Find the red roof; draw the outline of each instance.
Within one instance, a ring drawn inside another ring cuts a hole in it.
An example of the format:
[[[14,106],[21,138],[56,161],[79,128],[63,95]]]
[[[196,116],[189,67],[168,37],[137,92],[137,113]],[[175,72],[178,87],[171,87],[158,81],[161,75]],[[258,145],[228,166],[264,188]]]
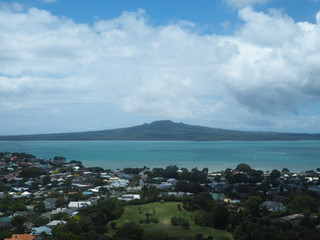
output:
[[[36,236],[34,236],[27,234],[13,234],[11,238],[6,238],[3,240],[32,240],[36,238]]]

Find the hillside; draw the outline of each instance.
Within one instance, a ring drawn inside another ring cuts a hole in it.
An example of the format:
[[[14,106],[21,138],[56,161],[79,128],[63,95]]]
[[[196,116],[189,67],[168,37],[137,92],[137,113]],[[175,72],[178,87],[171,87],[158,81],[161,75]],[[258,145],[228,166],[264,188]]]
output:
[[[120,228],[123,225],[128,222],[133,222],[140,225],[143,229],[146,236],[150,236],[176,237],[178,240],[178,237],[194,237],[198,234],[202,234],[206,240],[208,236],[213,236],[215,240],[220,238],[225,239],[233,240],[232,234],[225,231],[203,226],[196,225],[194,222],[194,218],[198,213],[198,211],[187,211],[183,209],[179,212],[177,205],[183,205],[179,202],[166,202],[164,203],[155,202],[142,205],[131,205],[125,206],[125,210],[123,215],[117,221],[117,229],[113,230],[110,223],[109,228],[109,235],[115,235],[116,230]],[[186,230],[181,227],[172,226],[171,221],[171,217],[180,217],[184,218],[188,220],[190,224],[190,229]],[[157,219],[157,223],[142,223],[140,222],[146,219],[146,214],[149,214],[151,218]]]
[[[282,140],[320,140],[320,134],[292,133],[262,132],[254,132],[238,131],[207,127],[184,124],[185,123],[177,123],[167,120],[163,120],[137,126],[110,130],[109,130],[68,133],[46,134],[11,136],[1,136],[0,140],[13,141],[55,140],[166,140],[171,141],[175,140],[186,141],[219,141],[223,140],[244,141],[259,141]]]

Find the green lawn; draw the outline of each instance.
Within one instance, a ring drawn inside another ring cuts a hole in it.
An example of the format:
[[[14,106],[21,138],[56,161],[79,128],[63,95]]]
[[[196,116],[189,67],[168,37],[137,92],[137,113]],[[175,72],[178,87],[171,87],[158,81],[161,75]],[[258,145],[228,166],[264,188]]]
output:
[[[194,224],[193,218],[197,213],[184,210],[181,203],[177,202],[168,202],[162,203],[156,202],[142,205],[126,206],[125,211],[122,217],[117,220],[117,226],[115,230],[112,230],[110,226],[108,228],[111,235],[115,234],[116,230],[121,227],[124,223],[129,222],[133,222],[137,223],[141,225],[146,233],[151,232],[161,234],[166,234],[170,236],[193,236],[197,234],[203,234],[204,237],[211,236],[215,238],[221,236],[228,237],[233,240],[231,233],[225,231],[217,230],[207,227],[197,226],[199,225]],[[183,229],[182,227],[175,227],[171,225],[171,218],[172,216],[187,218],[190,224],[190,230]],[[158,220],[158,223],[150,223],[148,224],[144,223],[140,224],[141,220],[145,221],[146,217],[146,213],[152,214],[150,218],[154,218]],[[178,209],[178,204],[180,204],[182,209],[180,212]]]

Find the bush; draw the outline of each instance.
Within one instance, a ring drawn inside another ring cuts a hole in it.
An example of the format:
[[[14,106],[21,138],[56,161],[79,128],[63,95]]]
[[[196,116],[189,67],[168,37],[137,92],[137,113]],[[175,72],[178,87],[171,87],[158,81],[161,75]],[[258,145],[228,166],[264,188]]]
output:
[[[189,221],[181,217],[172,217],[171,220],[171,224],[174,226],[180,226],[184,228],[185,229],[190,229],[190,223],[188,222]]]
[[[117,222],[112,222],[110,223],[111,229],[115,229],[116,228]]]
[[[142,239],[143,234],[143,230],[140,225],[138,225],[132,222],[124,224],[119,230],[118,230],[116,235],[117,237],[126,239],[131,240],[138,240]]]

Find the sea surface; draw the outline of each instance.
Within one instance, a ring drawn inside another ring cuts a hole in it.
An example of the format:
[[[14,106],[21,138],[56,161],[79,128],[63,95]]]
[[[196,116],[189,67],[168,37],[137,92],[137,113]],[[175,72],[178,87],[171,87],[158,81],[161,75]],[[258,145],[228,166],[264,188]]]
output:
[[[67,158],[67,161],[74,160],[82,161],[83,165],[87,167],[99,166],[108,169],[122,169],[126,167],[165,167],[171,165],[176,165],[179,167],[185,167],[189,169],[196,167],[200,169],[206,167],[212,170],[223,170],[227,168],[234,168],[240,163],[246,163],[255,169],[268,170],[288,168],[290,171],[313,170],[320,167],[320,141],[223,141],[205,142],[183,141],[0,141],[0,152],[24,152],[32,154],[39,158],[44,158],[49,159],[58,156],[63,156]]]

